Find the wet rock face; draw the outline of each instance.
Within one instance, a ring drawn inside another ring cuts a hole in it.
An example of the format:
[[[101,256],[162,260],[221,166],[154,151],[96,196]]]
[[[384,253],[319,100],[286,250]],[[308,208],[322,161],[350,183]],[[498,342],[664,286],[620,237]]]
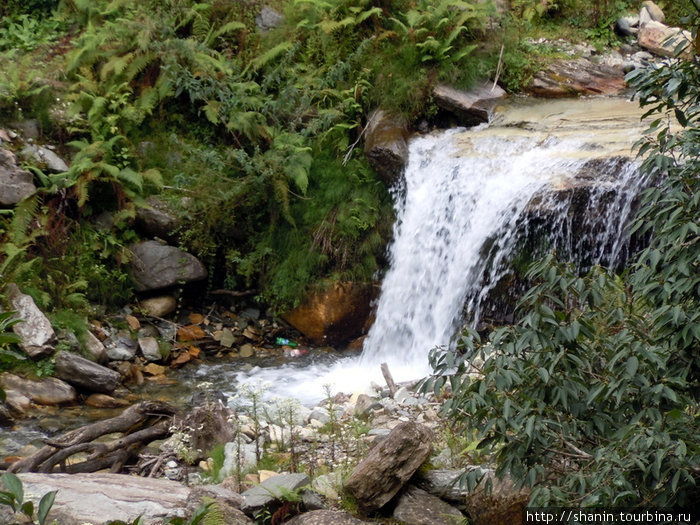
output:
[[[205,279],[207,275],[206,269],[200,261],[192,255],[177,248],[154,241],[146,241],[131,246],[133,257],[131,264],[132,273],[135,283],[135,290],[140,291],[154,290],[176,285],[183,282],[190,282]]]
[[[397,425],[382,441],[378,443],[356,467],[346,482],[345,491],[355,499],[362,510],[368,512],[380,509],[392,499],[429,456],[431,448],[432,432],[426,426],[412,422],[404,422]]]
[[[377,109],[370,115],[365,133],[365,143],[364,152],[372,166],[387,186],[393,186],[402,174],[408,161],[407,132],[406,123],[401,119],[392,115],[381,109]]]
[[[596,64],[584,58],[556,61],[551,63],[544,69],[537,73],[526,90],[537,96],[552,98],[580,95],[610,95],[619,94],[627,88],[624,79],[624,73],[623,69],[601,64]]]
[[[371,303],[378,293],[378,289],[374,284],[345,282],[332,284],[325,292],[312,295],[298,307],[284,314],[282,318],[315,343],[333,345],[348,341],[362,334],[371,311]]]
[[[43,405],[57,405],[61,404],[72,403],[77,400],[77,394],[74,388],[61,380],[54,378],[45,378],[37,380],[30,380],[8,373],[4,373],[0,375],[0,387],[7,391],[15,391],[25,396],[35,403]]]
[[[433,95],[438,106],[454,114],[462,125],[472,126],[488,122],[493,108],[498,101],[506,96],[506,91],[491,82],[484,82],[467,91],[458,90],[446,85],[439,85],[434,88]]]

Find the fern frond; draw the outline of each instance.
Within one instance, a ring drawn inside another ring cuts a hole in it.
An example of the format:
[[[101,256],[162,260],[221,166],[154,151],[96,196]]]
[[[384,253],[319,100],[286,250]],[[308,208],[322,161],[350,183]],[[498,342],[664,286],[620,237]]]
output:
[[[14,214],[8,232],[10,235],[10,241],[20,246],[28,240],[27,232],[31,223],[39,216],[41,200],[39,194],[34,194],[18,202],[14,208]]]
[[[292,42],[282,42],[264,53],[251,62],[248,67],[256,71],[263,68],[284,53],[290,50],[293,46]]]

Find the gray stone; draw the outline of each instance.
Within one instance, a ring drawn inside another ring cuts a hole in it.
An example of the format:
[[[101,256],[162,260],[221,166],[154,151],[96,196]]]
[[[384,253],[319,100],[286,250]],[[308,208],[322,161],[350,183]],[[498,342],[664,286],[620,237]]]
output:
[[[130,334],[127,331],[123,330],[108,340],[105,345],[108,358],[113,361],[129,361],[135,357],[138,347],[138,343],[131,338]]]
[[[409,390],[405,387],[400,387],[395,393],[393,397],[393,398],[396,402],[400,404],[404,402],[411,395]]]
[[[49,320],[36,305],[31,296],[21,293],[19,289],[13,282],[7,286],[7,292],[10,308],[16,312],[16,317],[23,320],[12,326],[13,331],[22,339],[20,345],[31,358],[36,359],[49,355],[54,351],[50,343],[55,340],[55,333]]]
[[[283,21],[283,15],[268,6],[264,6],[255,18],[256,26],[263,31],[266,31],[280,26]]]
[[[152,197],[147,200],[148,207],[139,207],[136,211],[136,225],[140,231],[151,237],[158,237],[167,240],[173,240],[174,236],[173,233],[178,227],[178,219],[166,209],[166,205],[162,202]]]
[[[156,241],[146,241],[131,246],[133,257],[131,264],[131,269],[136,291],[143,291],[159,289],[183,283],[205,279],[208,273],[200,261],[190,254],[174,247],[162,244]]]
[[[55,378],[43,378],[36,380],[29,380],[13,374],[8,373],[0,374],[0,385],[5,391],[13,390],[27,397],[36,404],[45,405],[56,405],[70,403],[74,403],[77,399],[77,394],[74,388],[65,382]]]
[[[354,415],[360,417],[367,416],[371,408],[374,403],[373,399],[367,394],[360,394],[357,399],[354,409]]]
[[[241,442],[239,452],[239,445],[236,441],[226,443],[224,447],[225,455],[224,464],[221,470],[223,476],[226,477],[232,476],[247,469],[254,467],[256,464],[256,448],[253,442],[247,443]],[[240,466],[239,464],[240,457]]]
[[[429,493],[414,486],[409,486],[400,496],[394,510],[393,517],[407,525],[455,525],[463,522],[465,517],[461,512],[439,498],[430,494]]]
[[[394,497],[406,482],[427,459],[431,451],[432,431],[425,426],[410,422],[401,422],[384,439],[371,449],[367,455],[355,468],[345,483],[345,491],[355,498],[361,510],[368,512],[380,509]]]
[[[201,485],[193,487],[187,503],[187,514],[191,516],[197,508],[204,503],[208,503],[213,502],[213,506],[222,519],[221,523],[227,525],[253,525],[254,522],[243,513],[239,508],[243,498],[238,494],[218,485]],[[209,521],[205,517],[204,522]]]
[[[633,36],[637,34],[638,29],[632,26],[630,22],[629,17],[621,17],[616,20],[615,29],[617,33],[623,36]]]
[[[406,123],[403,119],[390,114],[382,109],[376,109],[370,114],[365,131],[365,139],[364,152],[370,163],[388,187],[395,184],[402,174],[408,161],[408,148],[406,140],[408,135]]]
[[[108,361],[107,352],[103,343],[91,332],[87,331],[83,338],[83,348],[92,359],[94,361],[98,363],[104,363]]]
[[[151,361],[159,361],[162,357],[160,354],[159,344],[155,337],[139,337],[138,344],[142,354],[146,360]]]
[[[529,499],[529,490],[525,488],[516,490],[511,478],[498,479],[495,475],[490,469],[474,490],[466,496],[466,509],[472,519],[474,525],[500,525],[504,523],[521,523],[521,517]],[[485,490],[485,481],[490,478],[492,482],[492,490],[488,495]]]
[[[117,372],[85,358],[65,351],[61,351],[56,355],[54,369],[54,375],[74,385],[89,391],[99,392],[108,394],[114,391],[120,383],[120,374]]]
[[[497,102],[506,96],[506,91],[491,82],[484,82],[467,91],[458,90],[446,85],[437,85],[432,92],[437,105],[455,115],[463,125],[470,126],[488,122],[492,111]]]
[[[333,510],[316,510],[310,512],[304,513],[297,516],[286,522],[286,525],[369,525],[374,522],[363,521],[354,517],[350,513]]]
[[[339,493],[342,487],[343,479],[342,473],[338,471],[332,472],[318,476],[313,480],[312,485],[313,490],[314,490],[329,500],[338,500],[340,497]]]
[[[319,421],[324,424],[329,423],[331,418],[330,419],[330,414],[328,410],[323,407],[318,406],[314,407],[308,417],[309,421],[310,420],[314,419]]]
[[[33,180],[32,174],[23,170],[17,166],[15,155],[8,150],[0,148],[0,205],[5,206],[14,205],[26,197],[33,194],[36,190]]]
[[[45,165],[47,170],[56,173],[60,173],[68,171],[69,167],[58,155],[46,147],[34,145],[27,145],[22,151],[21,153],[25,158],[32,159],[41,164]]]
[[[649,12],[646,8],[647,7],[643,7],[640,9],[639,16],[639,24],[640,28],[642,27],[653,20]]]
[[[262,483],[246,491],[242,494],[244,501],[241,507],[242,511],[249,515],[254,515],[266,507],[284,498],[285,494],[299,489],[310,484],[310,478],[306,474],[300,473],[282,474],[269,478]]]
[[[301,496],[303,506],[305,510],[310,511],[326,509],[326,506],[321,496],[317,493],[311,490],[303,489]]]
[[[642,4],[642,9],[646,9],[650,17],[653,21],[664,23],[666,20],[665,14],[658,5],[651,0],[645,0]]]
[[[461,488],[457,480],[463,472],[462,470],[448,469],[433,469],[419,474],[415,480],[418,487],[435,496],[447,501],[458,503],[462,503],[467,493],[466,488]]]
[[[49,474],[23,473],[17,475],[23,482],[26,497],[34,501],[36,507],[40,498],[49,491],[58,490],[54,504],[48,516],[48,521],[56,520],[62,525],[102,524],[117,519],[131,524],[137,517],[141,516],[144,524],[162,523],[165,518],[176,517],[185,517],[185,509],[191,490],[179,483],[167,480],[108,473],[80,474]]]
[[[28,119],[26,120],[11,122],[10,126],[16,130],[21,134],[24,139],[38,139],[40,133],[40,129],[38,120],[34,119]]]

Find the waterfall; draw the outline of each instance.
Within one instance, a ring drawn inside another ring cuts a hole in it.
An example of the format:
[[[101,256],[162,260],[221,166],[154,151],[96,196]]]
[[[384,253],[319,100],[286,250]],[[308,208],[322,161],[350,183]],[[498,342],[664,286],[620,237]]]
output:
[[[635,196],[643,183],[632,160],[611,154],[603,129],[556,132],[540,122],[537,127],[523,126],[512,128],[486,125],[469,130],[453,130],[416,138],[410,143],[409,161],[401,186],[394,189],[397,217],[390,253],[390,268],[384,277],[374,323],[365,342],[361,362],[367,369],[385,361],[402,376],[410,370],[416,377],[428,373],[427,353],[436,346],[449,346],[465,314],[474,326],[480,319],[483,304],[500,279],[509,271],[510,263],[524,235],[534,237],[543,250],[552,250],[584,269],[593,264],[616,264],[625,251],[625,228]],[[618,127],[610,121],[607,127]]]
[[[237,381],[264,380],[272,384],[274,394],[313,403],[323,398],[324,384],[334,391],[355,392],[374,382],[383,383],[379,365],[386,361],[396,381],[418,379],[429,373],[428,352],[436,346],[449,346],[463,321],[479,323],[492,292],[510,272],[512,259],[522,250],[532,256],[552,249],[584,270],[592,264],[614,265],[624,256],[627,245],[625,230],[637,193],[644,183],[630,157],[633,142],[642,135],[641,111],[635,104],[619,99],[581,99],[512,104],[489,124],[470,129],[451,129],[413,138],[409,145],[409,161],[401,184],[393,189],[397,218],[389,251],[390,266],[383,280],[374,323],[366,339],[361,356],[345,358],[333,364],[288,365],[238,374]]]

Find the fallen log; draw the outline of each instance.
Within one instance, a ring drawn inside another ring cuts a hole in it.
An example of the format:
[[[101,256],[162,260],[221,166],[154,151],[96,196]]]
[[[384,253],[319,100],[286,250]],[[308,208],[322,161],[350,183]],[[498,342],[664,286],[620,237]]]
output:
[[[57,438],[45,441],[46,445],[31,455],[10,465],[8,472],[33,472],[52,473],[58,464],[61,472],[75,473],[80,472],[94,472],[108,467],[113,472],[119,472],[126,462],[137,455],[142,448],[153,440],[163,438],[171,433],[170,426],[175,409],[167,403],[155,401],[144,401],[127,408],[119,415],[109,419],[97,422],[69,431]],[[114,433],[122,433],[121,437],[108,442],[94,443],[95,438]],[[80,462],[67,463],[70,457],[83,452],[92,452],[89,456]]]

